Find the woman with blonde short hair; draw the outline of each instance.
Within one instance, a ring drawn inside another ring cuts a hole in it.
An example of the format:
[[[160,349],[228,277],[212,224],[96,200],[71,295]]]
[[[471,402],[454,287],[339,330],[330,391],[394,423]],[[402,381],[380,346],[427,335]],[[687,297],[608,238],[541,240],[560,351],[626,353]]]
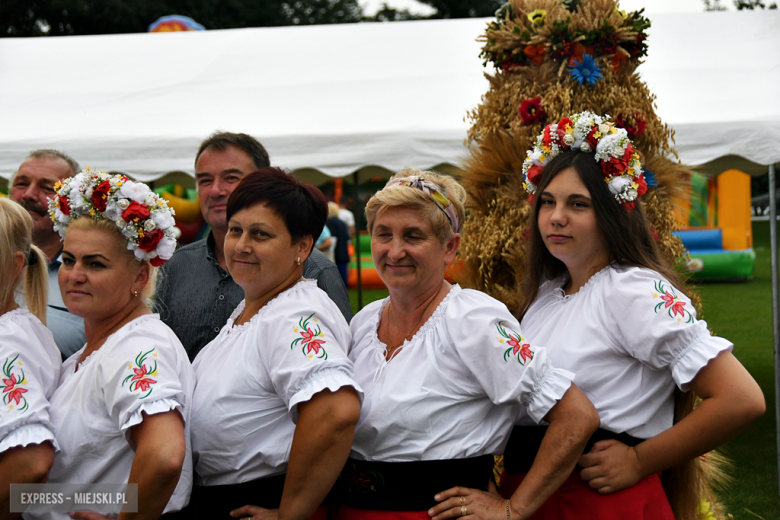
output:
[[[53,427],[51,423],[49,399],[54,391],[62,359],[50,332],[45,326],[47,290],[47,273],[45,256],[32,242],[33,221],[25,209],[9,199],[0,198],[0,345],[2,412],[0,416],[0,518],[16,518],[18,514],[9,513],[10,483],[36,483],[44,481],[52,464],[56,444]],[[27,307],[19,307],[14,298],[24,281],[24,297]]]
[[[366,209],[374,263],[390,294],[389,298],[369,304],[350,322],[353,338],[349,357],[355,363],[355,378],[365,393],[351,454],[342,476],[344,502],[338,513],[339,520],[376,519],[426,520],[435,513],[430,509],[440,500],[439,518],[470,515],[522,513],[536,509],[573,468],[578,454],[599,423],[594,409],[572,382],[573,374],[551,366],[544,348],[533,346],[521,335],[518,322],[503,304],[480,292],[449,284],[444,278],[445,267],[455,262],[464,217],[465,191],[452,177],[407,169],[394,176],[369,202]],[[501,454],[513,424],[522,411],[550,424],[545,451],[538,459],[534,475],[509,502],[494,494],[487,498],[470,496],[469,489],[487,490],[492,473],[494,454]],[[451,488],[457,492],[451,498],[438,493]]]

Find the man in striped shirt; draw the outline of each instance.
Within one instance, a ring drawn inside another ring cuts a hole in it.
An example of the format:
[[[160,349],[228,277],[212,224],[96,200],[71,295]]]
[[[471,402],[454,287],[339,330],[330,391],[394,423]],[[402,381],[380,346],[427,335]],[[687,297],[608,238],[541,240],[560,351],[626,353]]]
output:
[[[227,232],[226,208],[228,197],[246,174],[270,165],[268,154],[259,142],[247,134],[219,132],[211,136],[202,143],[196,156],[196,179],[202,215],[212,229],[206,239],[179,248],[170,260],[162,266],[157,288],[155,307],[161,318],[177,335],[192,361],[203,347],[215,338],[233,311],[244,297],[243,291],[232,279],[225,266],[224,239]],[[319,287],[335,302],[348,322],[352,317],[347,290],[335,265],[321,251],[314,250],[304,264],[303,276],[308,279],[316,279]]]

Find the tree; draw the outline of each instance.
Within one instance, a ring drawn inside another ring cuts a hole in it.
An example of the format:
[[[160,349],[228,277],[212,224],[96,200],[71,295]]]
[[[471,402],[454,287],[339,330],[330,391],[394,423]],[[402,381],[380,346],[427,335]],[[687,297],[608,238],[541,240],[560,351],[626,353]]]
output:
[[[189,16],[209,29],[358,22],[362,19],[362,10],[357,0],[265,0],[261,2],[253,2],[245,0],[1,0],[0,5],[0,36],[12,37],[31,36],[103,34],[145,32],[150,24],[161,16],[176,14]]]
[[[458,18],[481,17],[493,16],[498,9],[506,2],[502,0],[417,0],[422,3],[430,6],[436,9],[436,14],[432,15],[431,18]]]

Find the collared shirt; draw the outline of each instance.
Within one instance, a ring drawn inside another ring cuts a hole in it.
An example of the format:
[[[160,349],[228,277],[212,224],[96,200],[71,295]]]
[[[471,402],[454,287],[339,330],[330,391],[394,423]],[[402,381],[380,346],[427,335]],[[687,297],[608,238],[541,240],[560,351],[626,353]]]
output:
[[[187,351],[189,357],[192,361],[200,350],[216,337],[244,296],[243,290],[219,264],[214,251],[215,242],[212,232],[207,238],[179,248],[170,260],[161,268],[155,301],[155,312],[159,313],[162,320],[175,332]],[[348,323],[352,317],[348,294],[337,268],[324,254],[314,249],[303,265],[303,277],[309,279],[316,279],[318,287],[327,293],[337,306]]]

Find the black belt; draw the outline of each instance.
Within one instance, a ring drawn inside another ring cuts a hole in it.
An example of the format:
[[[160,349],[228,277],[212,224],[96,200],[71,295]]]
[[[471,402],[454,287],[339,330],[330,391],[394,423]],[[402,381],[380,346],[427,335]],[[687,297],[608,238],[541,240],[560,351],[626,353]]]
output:
[[[228,514],[233,510],[248,505],[253,505],[268,509],[278,509],[280,505],[286,474],[281,474],[236,484],[208,486],[194,486],[191,497],[190,504],[175,517],[177,518],[188,519],[235,520]]]
[[[345,505],[359,509],[391,511],[424,511],[435,505],[434,495],[456,486],[460,486],[485,490],[492,476],[494,460],[492,454],[473,458],[406,462],[379,462],[365,461],[349,458],[338,482],[340,501]]]
[[[504,468],[509,473],[527,473],[531,467],[538,452],[542,441],[547,431],[548,426],[514,426],[504,453]],[[645,439],[636,438],[626,433],[616,433],[600,428],[591,436],[582,453],[588,453],[596,442],[609,439],[615,439],[629,446],[635,446],[644,441]]]

